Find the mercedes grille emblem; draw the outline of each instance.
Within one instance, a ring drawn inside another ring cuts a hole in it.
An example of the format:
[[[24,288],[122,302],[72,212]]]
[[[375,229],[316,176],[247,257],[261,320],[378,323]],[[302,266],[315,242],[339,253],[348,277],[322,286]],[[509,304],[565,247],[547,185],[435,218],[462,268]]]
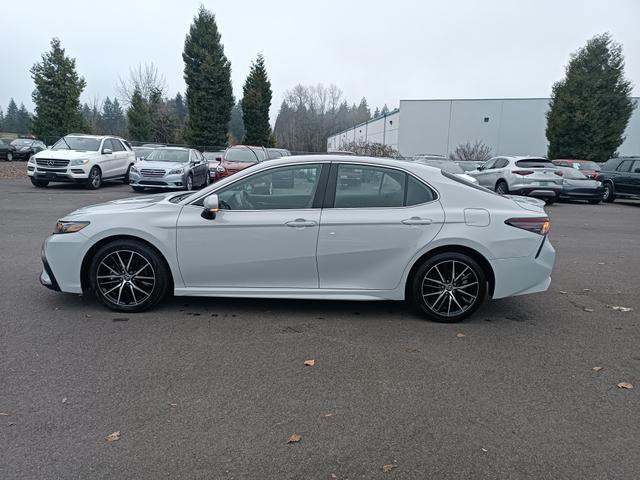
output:
[[[55,163],[54,160],[49,160],[48,163],[49,166],[54,166]]]

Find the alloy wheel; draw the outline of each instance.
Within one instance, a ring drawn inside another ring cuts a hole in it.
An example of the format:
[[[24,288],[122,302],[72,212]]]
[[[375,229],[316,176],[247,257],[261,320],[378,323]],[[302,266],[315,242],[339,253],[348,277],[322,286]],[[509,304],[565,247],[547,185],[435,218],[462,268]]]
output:
[[[140,305],[150,298],[154,290],[156,282],[156,273],[151,263],[140,253],[130,250],[116,250],[105,256],[99,264],[96,273],[96,284],[104,299],[113,305],[133,307]]]
[[[186,185],[186,189],[189,190],[189,191],[193,189],[193,180],[191,175],[190,174],[187,178]]]
[[[11,162],[12,160],[13,162],[13,156],[12,152],[8,152],[7,155],[7,160]]]
[[[504,182],[500,182],[496,187],[496,193],[500,194],[501,195],[507,194],[508,191],[505,183]]]
[[[463,314],[475,305],[480,293],[480,285],[479,280],[473,268],[460,260],[444,260],[432,266],[426,273],[423,278],[421,292],[424,303],[430,311],[438,315],[446,317],[455,317]]]

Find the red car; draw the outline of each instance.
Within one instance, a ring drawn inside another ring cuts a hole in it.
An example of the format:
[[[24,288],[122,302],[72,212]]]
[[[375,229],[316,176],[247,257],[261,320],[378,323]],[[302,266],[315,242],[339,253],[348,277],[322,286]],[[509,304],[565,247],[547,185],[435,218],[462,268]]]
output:
[[[571,159],[557,159],[552,161],[555,165],[573,168],[578,170],[584,175],[591,179],[596,179],[601,168],[598,164],[592,161]]]
[[[220,160],[219,164],[216,168],[216,181],[238,172],[255,164],[265,160],[269,157],[265,148],[259,147],[241,145],[237,145],[228,148]]]

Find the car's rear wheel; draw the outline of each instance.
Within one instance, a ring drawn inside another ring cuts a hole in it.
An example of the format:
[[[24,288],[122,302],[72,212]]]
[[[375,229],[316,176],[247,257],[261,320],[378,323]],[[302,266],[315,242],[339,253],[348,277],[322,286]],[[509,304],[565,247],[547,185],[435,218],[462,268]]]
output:
[[[132,186],[132,189],[136,192],[142,192],[144,191],[144,187],[138,186]]]
[[[505,195],[509,193],[508,184],[504,181],[499,181],[496,185],[495,189],[496,193],[497,193],[501,195]]]
[[[130,173],[132,165],[129,165],[123,179],[123,183],[128,185],[130,181]]]
[[[99,189],[102,183],[102,179],[101,170],[95,165],[90,171],[87,183],[87,188],[94,190]]]
[[[133,240],[117,240],[100,248],[91,261],[89,273],[90,285],[98,301],[113,310],[125,312],[136,312],[145,310],[152,307],[165,297],[170,282],[168,270],[159,254],[147,245]]]
[[[32,183],[35,187],[42,188],[46,187],[49,183],[49,181],[47,180],[37,179],[33,177],[30,177],[31,184]]]
[[[486,296],[486,277],[484,271],[474,259],[466,254],[455,252],[444,252],[436,255],[428,259],[419,267],[414,276],[411,291],[413,303],[423,315],[432,320],[445,323],[452,323],[460,321],[472,314],[482,303]]]
[[[544,199],[546,205],[551,205],[554,203],[558,200],[558,197],[546,197],[545,200]]]
[[[612,183],[610,182],[605,182],[604,185],[603,201],[609,203],[613,202],[615,199],[615,195]]]

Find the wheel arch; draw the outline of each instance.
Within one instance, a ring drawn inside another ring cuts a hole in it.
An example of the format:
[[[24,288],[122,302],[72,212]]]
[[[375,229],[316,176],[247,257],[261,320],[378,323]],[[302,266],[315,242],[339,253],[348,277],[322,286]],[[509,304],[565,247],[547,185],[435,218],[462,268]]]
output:
[[[82,292],[86,292],[90,289],[89,268],[92,258],[100,248],[114,241],[121,240],[131,240],[143,244],[153,250],[159,257],[166,267],[169,274],[169,279],[168,291],[172,293],[175,285],[171,267],[162,252],[149,241],[133,235],[120,234],[106,237],[97,242],[86,252],[82,262],[80,271]]]
[[[493,296],[495,285],[495,274],[489,262],[482,253],[470,247],[461,245],[442,245],[426,252],[419,257],[413,264],[410,270],[405,283],[405,298],[409,298],[411,286],[415,275],[420,266],[428,259],[439,254],[452,252],[465,254],[477,261],[485,274],[488,284],[487,292],[491,296]]]
[[[496,182],[494,186],[494,191],[495,191],[499,183],[504,183],[508,186],[506,187],[509,188],[509,184],[507,180],[506,179],[501,177]]]

